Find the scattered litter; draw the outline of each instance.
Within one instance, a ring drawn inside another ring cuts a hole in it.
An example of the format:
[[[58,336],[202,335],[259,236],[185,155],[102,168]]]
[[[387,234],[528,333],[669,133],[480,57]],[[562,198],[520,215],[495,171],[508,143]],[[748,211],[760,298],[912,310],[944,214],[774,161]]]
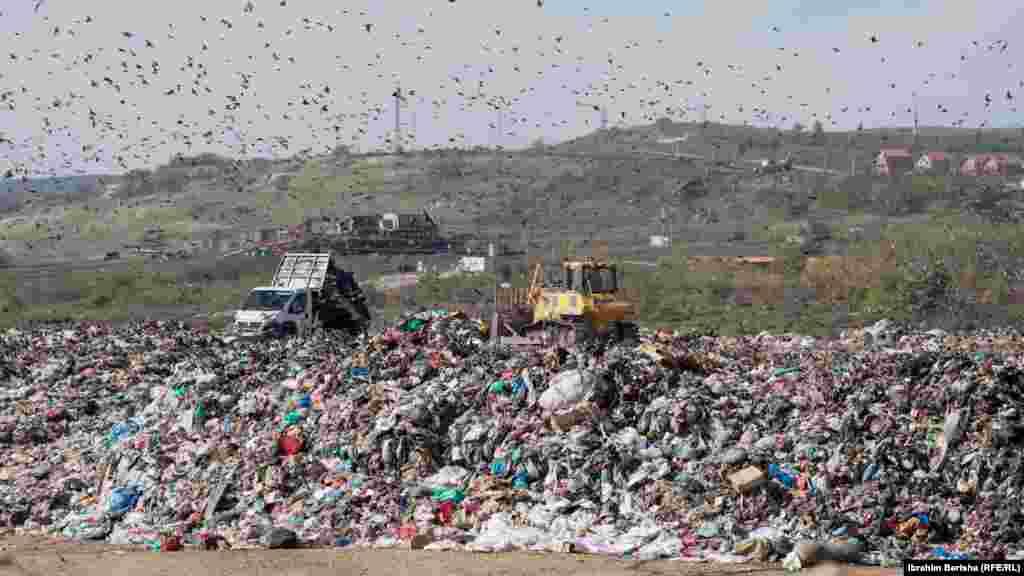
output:
[[[1004,558],[1024,550],[1020,507],[1024,457],[1024,341],[1014,332],[918,333],[883,324],[810,346],[797,334],[720,338],[641,333],[639,344],[591,344],[565,352],[553,363],[550,351],[516,352],[487,346],[479,323],[458,314],[432,312],[416,315],[367,339],[346,340],[327,334],[260,342],[233,342],[174,323],[50,325],[0,336],[0,495],[0,526],[171,551],[184,547],[401,546],[426,549],[573,551],[642,559],[783,561],[793,570],[828,559],[888,565],[903,558]]]

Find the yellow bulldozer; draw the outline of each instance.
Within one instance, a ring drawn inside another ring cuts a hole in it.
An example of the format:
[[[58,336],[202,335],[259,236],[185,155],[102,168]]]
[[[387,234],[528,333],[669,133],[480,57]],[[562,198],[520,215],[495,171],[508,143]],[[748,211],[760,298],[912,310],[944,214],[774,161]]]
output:
[[[514,346],[559,346],[567,348],[601,337],[625,342],[635,339],[637,333],[635,304],[622,298],[619,273],[616,266],[604,260],[590,257],[565,258],[561,263],[560,277],[549,285],[545,285],[543,266],[538,262],[532,270],[525,317],[520,319],[518,329],[507,343]]]

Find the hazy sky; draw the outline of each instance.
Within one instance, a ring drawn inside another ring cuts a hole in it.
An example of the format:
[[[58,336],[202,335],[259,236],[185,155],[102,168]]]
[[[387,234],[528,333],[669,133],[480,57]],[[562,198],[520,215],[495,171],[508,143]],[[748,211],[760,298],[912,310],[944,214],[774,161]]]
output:
[[[383,147],[394,125],[394,85],[414,90],[401,113],[405,133],[415,128],[415,146],[502,144],[513,148],[543,137],[549,143],[581,135],[600,125],[600,114],[590,106],[607,106],[610,124],[645,124],[660,116],[697,121],[706,103],[710,120],[790,127],[796,119],[808,126],[818,117],[829,129],[911,124],[912,92],[917,92],[921,124],[1019,126],[1022,118],[1014,108],[1024,76],[1012,63],[1022,55],[1010,32],[1024,28],[1024,11],[1014,2],[928,1],[813,1],[807,0],[700,2],[657,0],[544,1],[542,8],[533,0],[440,0],[360,2],[313,0],[252,0],[248,13],[245,0],[42,0],[3,0],[0,19],[0,134],[13,144],[0,143],[0,177],[6,169],[107,172],[164,163],[173,153],[238,153],[287,155],[306,147],[318,153],[340,142],[366,149]],[[492,104],[506,101],[500,140]]]

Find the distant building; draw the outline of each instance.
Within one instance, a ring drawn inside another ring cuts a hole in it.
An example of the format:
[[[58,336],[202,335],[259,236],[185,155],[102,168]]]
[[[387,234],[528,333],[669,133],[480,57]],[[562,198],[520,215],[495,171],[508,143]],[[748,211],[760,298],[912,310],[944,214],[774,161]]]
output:
[[[939,174],[945,174],[949,172],[950,164],[950,159],[945,153],[936,151],[929,151],[921,155],[916,164],[918,171],[926,173]]]
[[[960,174],[964,176],[1007,176],[1009,167],[1009,159],[1006,155],[1000,154],[979,154],[969,156],[962,161],[959,170]]]
[[[340,233],[341,225],[340,219],[327,216],[320,216],[322,217],[313,218],[306,221],[306,232],[317,235],[336,235]]]
[[[915,165],[913,157],[910,150],[906,148],[881,148],[877,156],[875,162],[875,170],[877,175],[884,176],[892,176],[906,173],[913,170]]]
[[[656,247],[661,248],[666,247],[670,245],[670,240],[667,236],[661,235],[651,235],[650,238],[650,247]]]

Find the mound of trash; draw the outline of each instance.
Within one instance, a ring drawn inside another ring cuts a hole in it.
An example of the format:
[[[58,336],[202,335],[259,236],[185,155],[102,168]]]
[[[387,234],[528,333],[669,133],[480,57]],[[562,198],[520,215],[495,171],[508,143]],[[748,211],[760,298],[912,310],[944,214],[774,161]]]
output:
[[[797,568],[827,557],[877,564],[922,557],[1007,558],[1023,549],[1021,496],[1024,431],[1024,341],[1016,332],[910,333],[884,322],[828,342],[789,334],[718,338],[642,332],[639,343],[517,352],[489,346],[478,321],[456,314],[428,311],[363,340],[342,340],[327,336],[236,343],[177,323],[51,325],[0,336],[0,525],[21,530],[169,550],[200,547],[389,546],[435,549],[577,551],[645,559],[782,560]]]

